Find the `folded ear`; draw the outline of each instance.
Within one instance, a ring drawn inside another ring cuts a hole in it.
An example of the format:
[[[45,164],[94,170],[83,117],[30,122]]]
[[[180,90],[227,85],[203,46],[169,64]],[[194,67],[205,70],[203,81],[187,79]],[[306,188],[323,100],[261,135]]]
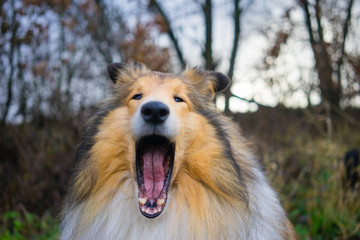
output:
[[[219,92],[227,88],[230,84],[230,79],[225,75],[219,72],[203,70],[198,68],[193,68],[183,73],[191,82],[195,87],[198,90],[203,94],[207,96],[210,96],[210,98],[213,98],[216,92]]]
[[[126,66],[126,64],[122,63],[110,63],[112,64],[108,64],[107,69],[109,75],[111,80],[112,80],[115,84],[120,74],[121,69],[124,69]]]
[[[225,90],[230,84],[230,79],[225,75],[219,72],[213,71],[208,71],[210,76],[212,76],[214,78],[213,81],[214,90],[215,92],[219,92]]]
[[[138,72],[141,72],[142,70],[146,70],[145,66],[143,64],[136,62],[128,64],[126,63],[114,63],[108,64],[107,69],[109,75],[111,80],[115,83],[119,80],[121,79],[121,75],[131,76]]]

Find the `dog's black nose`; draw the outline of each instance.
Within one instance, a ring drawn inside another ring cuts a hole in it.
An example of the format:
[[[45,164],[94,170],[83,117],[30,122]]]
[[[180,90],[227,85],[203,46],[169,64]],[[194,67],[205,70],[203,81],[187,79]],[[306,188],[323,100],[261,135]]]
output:
[[[170,110],[169,109],[164,103],[156,101],[152,101],[147,103],[142,106],[141,111],[142,117],[145,121],[145,122],[153,124],[160,124],[162,123],[168,118]]]

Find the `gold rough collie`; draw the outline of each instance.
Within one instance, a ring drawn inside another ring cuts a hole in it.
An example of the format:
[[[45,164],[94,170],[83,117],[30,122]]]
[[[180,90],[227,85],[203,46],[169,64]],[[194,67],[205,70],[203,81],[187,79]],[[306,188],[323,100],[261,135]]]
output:
[[[64,208],[61,229],[61,239],[239,239],[262,240],[297,239],[296,234],[283,209],[275,193],[268,184],[262,171],[251,152],[251,148],[241,135],[238,127],[227,118],[221,115],[212,102],[215,92],[220,91],[228,86],[230,80],[221,73],[194,69],[188,70],[179,75],[151,71],[141,64],[127,64],[115,63],[108,66],[109,76],[115,84],[113,96],[102,105],[99,112],[88,122],[82,143],[77,152],[77,166]]]

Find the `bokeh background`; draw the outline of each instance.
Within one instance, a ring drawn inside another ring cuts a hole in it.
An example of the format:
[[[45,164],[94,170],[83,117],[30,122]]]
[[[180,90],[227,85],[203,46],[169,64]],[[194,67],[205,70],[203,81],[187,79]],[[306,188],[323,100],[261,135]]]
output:
[[[197,66],[226,73],[232,80],[231,88],[216,96],[216,106],[240,125],[244,133],[252,142],[271,184],[279,194],[282,202],[301,239],[360,239],[360,215],[359,168],[353,167],[353,175],[346,174],[344,155],[350,150],[360,148],[360,0],[152,0],[0,0],[0,239],[56,239],[58,235],[59,213],[74,162],[74,156],[82,135],[82,127],[94,112],[98,103],[111,94],[112,84],[105,69],[108,63],[139,61],[156,71],[179,72],[184,68]],[[356,153],[350,159],[356,160]]]

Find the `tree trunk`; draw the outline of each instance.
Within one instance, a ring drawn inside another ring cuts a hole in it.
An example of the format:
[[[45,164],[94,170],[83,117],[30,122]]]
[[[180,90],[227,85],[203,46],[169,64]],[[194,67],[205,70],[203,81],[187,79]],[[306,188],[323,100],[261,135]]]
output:
[[[321,11],[320,0],[316,0],[314,8],[315,12],[316,27],[314,28],[312,24],[312,18],[310,14],[309,5],[308,0],[301,0],[301,4],[304,11],[305,21],[309,36],[309,39],[314,56],[315,62],[315,67],[317,71],[319,80],[320,81],[319,86],[321,93],[322,103],[328,102],[332,105],[339,106],[341,98],[341,86],[340,79],[334,79],[335,74],[336,72],[333,66],[331,57],[328,51],[330,44],[326,42],[325,43],[323,29],[321,19],[322,13]]]
[[[11,30],[12,28],[12,33],[10,41],[10,47],[9,58],[10,70],[7,85],[7,98],[1,122],[1,125],[4,126],[6,121],[7,116],[11,105],[13,92],[12,89],[14,78],[15,63],[13,62],[14,54],[17,42],[15,41],[18,28],[18,24],[16,20],[16,13],[14,3],[12,5],[14,11],[13,12],[12,21],[12,25]]]
[[[235,66],[235,62],[238,50],[239,41],[241,29],[240,28],[240,18],[242,11],[240,7],[240,0],[234,0],[234,35],[233,46],[230,60],[230,64],[228,72],[228,76],[232,81]],[[230,99],[232,95],[231,89],[229,86],[224,92],[225,100],[225,104],[224,113],[229,116],[232,114],[232,113],[229,107],[230,103]]]
[[[203,54],[205,61],[205,68],[208,70],[215,70],[216,65],[214,62],[212,52],[212,1],[210,0],[206,0],[205,3],[202,8],[203,8],[204,15],[205,19],[205,26],[206,30],[205,35],[205,48]]]
[[[183,68],[187,67],[186,66],[186,62],[183,56],[183,54],[180,48],[178,40],[175,36],[175,35],[172,28],[171,28],[169,19],[168,18],[162,8],[156,0],[151,0],[153,1],[150,1],[151,6],[154,6],[159,13],[162,17],[163,18],[167,28],[167,33],[174,46],[176,52],[179,60]]]

